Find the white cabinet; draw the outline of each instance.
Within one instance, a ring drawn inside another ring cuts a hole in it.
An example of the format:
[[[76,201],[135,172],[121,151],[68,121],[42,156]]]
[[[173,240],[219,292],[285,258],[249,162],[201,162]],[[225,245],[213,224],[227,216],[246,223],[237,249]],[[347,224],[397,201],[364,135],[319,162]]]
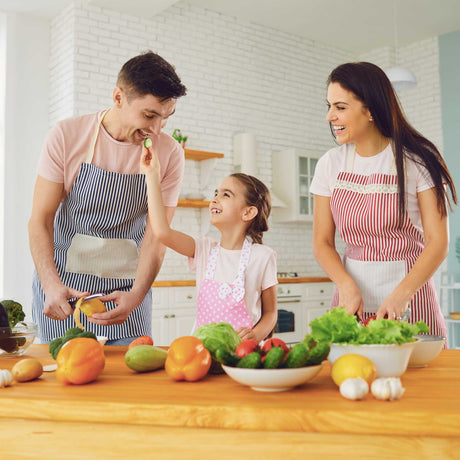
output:
[[[311,329],[309,325],[312,320],[323,315],[329,310],[335,287],[334,283],[312,283],[306,284],[305,303],[305,335],[311,332]]]
[[[154,344],[160,346],[169,346],[174,339],[186,335],[191,335],[196,317],[196,287],[174,287],[156,288],[152,288],[153,294],[152,329]]]
[[[460,319],[453,319],[450,314],[451,312],[460,311],[460,307],[455,307],[456,295],[456,291],[460,291],[460,283],[454,281],[454,276],[450,273],[442,273],[441,280],[441,284],[440,288],[441,292],[440,300],[446,322],[447,330],[447,342],[449,348],[460,349]]]
[[[289,149],[273,153],[272,160],[272,186],[274,194],[282,200],[286,205],[286,207],[277,207],[273,209],[273,219],[278,222],[308,222],[312,220],[313,214],[313,196],[309,190],[319,155],[315,153],[293,149]]]

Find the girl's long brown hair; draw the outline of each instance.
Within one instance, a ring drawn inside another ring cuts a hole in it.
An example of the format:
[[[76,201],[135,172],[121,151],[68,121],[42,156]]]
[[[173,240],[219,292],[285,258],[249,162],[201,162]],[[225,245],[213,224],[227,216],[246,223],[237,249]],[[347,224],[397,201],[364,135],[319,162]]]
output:
[[[406,209],[405,190],[404,157],[407,157],[426,168],[433,182],[437,198],[437,207],[442,216],[447,216],[446,199],[452,210],[452,204],[445,185],[449,188],[452,201],[457,205],[457,196],[455,186],[446,164],[439,151],[434,144],[423,136],[409,124],[404,115],[393,87],[385,73],[377,66],[368,62],[345,63],[334,69],[329,76],[327,83],[337,83],[345,89],[353,93],[369,110],[376,126],[382,135],[390,139],[392,144],[397,172],[397,177],[399,197],[399,219],[402,224]]]

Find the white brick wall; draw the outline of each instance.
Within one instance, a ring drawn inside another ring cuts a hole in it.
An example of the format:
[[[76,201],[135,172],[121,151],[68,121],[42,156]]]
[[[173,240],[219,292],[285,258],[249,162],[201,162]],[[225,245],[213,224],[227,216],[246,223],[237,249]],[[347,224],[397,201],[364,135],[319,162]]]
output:
[[[61,118],[95,111],[111,105],[111,95],[118,71],[126,60],[144,50],[153,49],[174,65],[188,89],[188,95],[178,101],[176,113],[169,122],[167,132],[179,127],[189,137],[188,148],[224,152],[225,158],[217,161],[211,182],[205,190],[208,197],[220,180],[233,171],[232,156],[232,137],[239,132],[254,132],[258,141],[258,175],[267,185],[271,186],[271,155],[273,151],[294,147],[323,152],[334,146],[325,117],[326,78],[334,66],[358,58],[352,53],[275,30],[239,21],[231,17],[190,6],[186,1],[180,2],[153,19],[147,20],[92,6],[78,0],[53,21],[52,32],[57,42],[52,49],[52,62],[64,62],[51,76],[53,84],[50,119],[53,124]],[[264,242],[277,251],[279,271],[297,271],[304,274],[323,275],[311,252],[311,224],[272,224]],[[419,71],[422,82],[430,80],[437,71],[436,40],[401,49],[401,59],[414,59],[414,72]],[[190,279],[193,275],[188,271],[185,258],[168,250],[159,279]],[[178,209],[172,226],[196,236],[203,232],[199,210]],[[200,165],[188,160],[182,194],[199,192]],[[417,97],[408,94],[404,102],[417,118],[416,127],[428,135]],[[433,99],[425,102],[434,109],[424,107],[423,113],[439,117],[439,85],[432,88]],[[373,58],[386,64],[390,62],[389,49],[372,52]],[[217,230],[210,228],[208,235],[218,238]],[[432,52],[428,58],[423,51],[427,46]],[[432,71],[425,70],[425,60]]]

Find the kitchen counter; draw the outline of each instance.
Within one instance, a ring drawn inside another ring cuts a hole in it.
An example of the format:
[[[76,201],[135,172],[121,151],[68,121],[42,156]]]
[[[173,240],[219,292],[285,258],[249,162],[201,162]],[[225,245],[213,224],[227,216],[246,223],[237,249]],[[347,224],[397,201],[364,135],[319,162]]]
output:
[[[298,458],[302,455],[341,458],[348,452],[354,458],[413,458],[457,458],[460,447],[460,350],[446,350],[426,368],[409,369],[401,378],[406,391],[401,400],[390,402],[377,401],[369,394],[364,401],[348,401],[341,397],[330,376],[330,368],[328,362],[311,382],[287,392],[257,392],[235,382],[225,375],[211,375],[199,382],[173,382],[163,370],[141,374],[134,373],[124,363],[125,346],[105,346],[106,367],[95,383],[79,386],[64,386],[56,381],[54,373],[46,373],[38,380],[0,389],[0,450],[3,458],[32,457],[40,452],[39,458],[217,458],[249,458]],[[33,345],[28,356],[38,357],[45,365],[53,362],[45,345]],[[0,368],[10,369],[17,360],[2,358]]]
[[[306,283],[316,283],[331,282],[330,278],[324,277],[294,277],[290,278],[288,277],[278,278],[278,282],[281,284]],[[164,280],[162,281],[156,281],[151,285],[154,287],[166,287],[189,286],[196,286],[196,280]]]

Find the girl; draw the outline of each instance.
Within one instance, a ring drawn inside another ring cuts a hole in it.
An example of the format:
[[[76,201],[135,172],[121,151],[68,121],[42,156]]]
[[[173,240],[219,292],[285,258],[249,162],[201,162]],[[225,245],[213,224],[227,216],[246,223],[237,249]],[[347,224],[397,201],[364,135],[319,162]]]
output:
[[[167,220],[160,190],[161,172],[157,155],[152,148],[143,148],[140,167],[146,177],[150,223],[156,237],[165,245],[190,258],[190,267],[196,269],[198,293],[196,327],[207,323],[224,321],[231,324],[242,339],[252,339],[259,342],[267,337],[273,329],[277,320],[276,283],[276,255],[273,250],[262,244],[262,233],[268,229],[267,220],[270,214],[271,204],[270,195],[266,186],[256,178],[245,174],[233,174],[223,180],[209,205],[210,221],[221,233],[220,243],[209,238],[195,239],[188,235],[170,228]],[[253,244],[249,243],[248,237],[252,238]]]
[[[410,322],[422,320],[430,327],[432,334],[447,335],[446,327],[432,279],[433,274],[447,255],[448,241],[447,208],[447,185],[456,203],[455,187],[445,163],[436,147],[413,128],[405,119],[392,86],[384,72],[373,63],[361,62],[343,64],[332,71],[328,80],[327,102],[328,106],[327,120],[336,139],[341,146],[330,150],[319,160],[311,187],[314,197],[314,251],[316,259],[338,288],[332,304],[344,306],[348,312],[364,319],[374,314],[379,318],[386,317],[400,319],[410,305],[411,311]],[[335,234],[336,228],[346,244],[343,262],[335,247]]]

